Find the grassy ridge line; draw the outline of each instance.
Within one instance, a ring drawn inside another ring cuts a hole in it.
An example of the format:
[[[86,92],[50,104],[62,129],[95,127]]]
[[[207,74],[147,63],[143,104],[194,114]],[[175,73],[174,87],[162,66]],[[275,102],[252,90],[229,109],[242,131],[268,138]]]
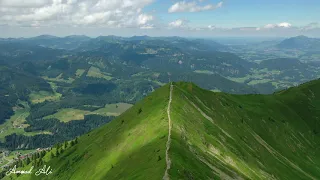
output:
[[[170,109],[172,101],[172,96],[173,86],[171,83],[170,88],[170,95],[168,105],[167,111],[168,119],[168,132],[169,130],[168,134],[168,138],[166,146],[166,167],[167,165],[166,170],[163,178],[164,180],[168,180],[170,179],[168,174],[168,170],[170,170],[171,166],[171,160],[169,156],[169,152],[171,143],[171,134],[172,124],[170,114],[170,110],[172,109]]]
[[[312,131],[312,124],[316,117],[319,106],[320,80],[308,84],[290,89],[285,93],[270,95],[232,95],[224,93],[214,93],[200,88],[194,84],[188,83],[175,83],[161,87],[109,124],[79,138],[79,143],[74,148],[67,151],[60,157],[52,159],[48,163],[55,168],[54,175],[47,179],[124,179],[164,179],[164,173],[168,165],[165,159],[170,154],[170,166],[167,177],[171,179],[307,179],[319,179],[320,153],[318,147],[320,140],[319,135]],[[167,130],[169,124],[171,130]],[[168,138],[170,141],[168,149]],[[301,102],[305,106],[300,106]]]
[[[169,84],[162,87],[136,104],[111,122],[78,138],[79,143],[67,150],[58,157],[48,159],[44,164],[53,168],[53,173],[48,176],[35,176],[21,175],[18,179],[29,179],[36,180],[49,179],[70,180],[86,179],[90,180],[103,179],[108,179],[125,180],[132,179],[136,180],[155,179],[162,179],[166,168],[165,155],[168,132],[167,128],[168,124],[166,111],[169,99]]]

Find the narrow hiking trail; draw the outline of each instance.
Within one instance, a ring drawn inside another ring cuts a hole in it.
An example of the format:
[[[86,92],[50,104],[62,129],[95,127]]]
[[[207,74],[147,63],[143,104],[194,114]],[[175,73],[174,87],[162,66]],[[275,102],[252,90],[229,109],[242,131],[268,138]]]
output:
[[[165,173],[163,177],[164,180],[168,180],[170,179],[168,173],[169,168],[170,170],[171,165],[171,161],[169,155],[169,151],[171,143],[171,130],[172,126],[171,122],[170,111],[171,106],[172,98],[173,85],[171,83],[170,88],[170,94],[168,106],[167,110],[168,120],[169,131],[168,135],[168,139],[166,145],[166,169]]]

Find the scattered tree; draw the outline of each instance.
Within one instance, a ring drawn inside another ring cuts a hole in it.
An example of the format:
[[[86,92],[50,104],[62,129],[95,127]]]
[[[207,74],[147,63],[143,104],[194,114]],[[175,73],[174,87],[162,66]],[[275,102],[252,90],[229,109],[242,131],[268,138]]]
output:
[[[31,161],[29,157],[27,157],[26,160],[26,165],[30,164]]]
[[[55,153],[57,157],[60,155],[59,149],[56,149],[56,153]]]

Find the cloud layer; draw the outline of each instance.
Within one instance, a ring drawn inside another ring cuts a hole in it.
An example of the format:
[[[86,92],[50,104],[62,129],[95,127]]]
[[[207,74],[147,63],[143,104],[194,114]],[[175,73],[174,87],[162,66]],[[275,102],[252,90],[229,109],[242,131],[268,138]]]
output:
[[[142,12],[142,9],[153,2],[153,0],[27,0],[29,1],[21,0],[0,0],[0,22],[10,25],[37,26],[64,25],[84,26],[88,25],[93,26],[124,27],[151,27],[154,19],[152,15]]]
[[[173,21],[168,24],[169,26],[169,28],[187,28],[188,26],[188,21],[182,19],[178,19],[174,21]]]
[[[226,28],[214,23],[215,19],[206,19],[206,22],[201,19],[201,24],[196,21],[199,12],[216,10],[218,8],[226,8],[222,1],[217,1],[213,4],[205,0],[178,0],[161,10],[167,11],[167,16],[157,17],[158,8],[149,13],[145,11],[145,7],[149,6],[157,0],[0,0],[0,20],[1,36],[5,36],[14,32],[18,32],[20,28],[21,33],[26,32],[21,28],[31,28],[26,31],[45,34],[49,32],[56,32],[61,31],[61,34],[80,32],[81,28],[85,34],[90,31],[94,34],[98,34],[101,32],[111,32],[108,34],[116,34],[120,32],[127,33],[143,34],[154,33],[162,34],[174,32],[178,35],[182,32],[192,34],[206,35],[229,34],[259,34],[263,35],[268,34],[282,35],[293,34],[306,34],[311,33],[316,35],[320,33],[320,26],[319,22],[306,23],[304,26],[298,26],[291,22],[279,22],[257,26],[252,25],[240,27],[230,27]],[[173,13],[185,12],[190,13],[187,17],[193,21],[190,21],[183,16],[179,17],[180,14],[173,14]],[[169,22],[168,16],[174,16],[176,20]]]
[[[186,12],[198,12],[203,11],[214,10],[218,8],[222,7],[223,3],[224,2],[220,2],[216,5],[212,4],[203,5],[203,6],[197,4],[199,3],[195,1],[189,2],[185,1],[181,1],[172,5],[168,10],[169,13]]]

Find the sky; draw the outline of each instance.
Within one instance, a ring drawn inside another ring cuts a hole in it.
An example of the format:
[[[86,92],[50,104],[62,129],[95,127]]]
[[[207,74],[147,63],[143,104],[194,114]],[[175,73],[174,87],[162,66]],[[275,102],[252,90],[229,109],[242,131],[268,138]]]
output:
[[[159,36],[209,37],[288,37],[300,35],[304,35],[312,37],[320,37],[320,0],[314,0],[199,0],[0,0],[0,37],[27,37],[47,34],[59,36],[76,35],[85,35],[94,37],[107,35],[128,36],[140,35]]]

